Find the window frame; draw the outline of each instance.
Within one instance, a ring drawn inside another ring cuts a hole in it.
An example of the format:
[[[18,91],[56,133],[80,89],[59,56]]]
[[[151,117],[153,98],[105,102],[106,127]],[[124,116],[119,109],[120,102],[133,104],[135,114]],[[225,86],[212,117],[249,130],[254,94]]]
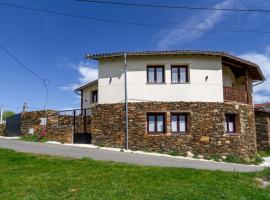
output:
[[[97,103],[98,101],[98,90],[95,90],[91,92],[91,103]],[[94,95],[95,93],[96,95],[96,100],[95,102]]]
[[[150,112],[152,113],[147,113],[147,133],[150,134],[156,135],[157,134],[165,134],[166,132],[166,113],[162,112]],[[158,121],[157,119],[159,115],[160,116],[161,114],[163,117],[163,130],[161,131],[157,131],[157,127]],[[149,122],[150,116],[155,116],[154,127],[154,131],[150,131],[149,128]]]
[[[189,83],[189,66],[187,65],[171,65],[171,82],[173,84],[184,84]],[[181,75],[180,70],[181,68],[185,68],[186,75],[186,79],[185,82],[181,82]],[[173,71],[172,69],[175,68],[177,69],[177,82],[173,82]]]
[[[150,84],[164,84],[165,82],[165,69],[164,65],[148,65],[147,68],[147,83]],[[157,82],[157,68],[162,68],[162,82]],[[154,82],[149,82],[149,69],[152,68],[154,69]]]
[[[238,114],[232,113],[225,113],[225,124],[224,129],[225,127],[225,133],[228,134],[232,134],[230,135],[237,134],[239,131],[239,118]],[[229,123],[232,121],[228,118],[233,117],[233,131],[230,131],[229,128]]]
[[[189,131],[189,113],[171,113],[170,119],[171,125],[171,133],[176,134],[178,133],[183,134],[187,134]],[[186,116],[185,117],[185,131],[180,131],[180,125],[179,127],[180,117],[182,115]],[[177,117],[177,131],[173,131],[172,128],[172,121],[173,123],[172,117],[176,115]]]

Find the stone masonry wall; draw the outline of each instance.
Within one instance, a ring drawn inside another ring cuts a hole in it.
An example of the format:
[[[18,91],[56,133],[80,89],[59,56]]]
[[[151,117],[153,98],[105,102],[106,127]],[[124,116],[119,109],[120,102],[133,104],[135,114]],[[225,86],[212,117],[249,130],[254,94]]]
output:
[[[0,136],[4,136],[5,134],[5,132],[6,124],[2,123],[4,124],[0,124]]]
[[[268,113],[261,111],[255,111],[256,132],[257,142],[257,146],[258,150],[266,150],[270,148],[270,113]]]
[[[65,125],[61,126],[55,125],[51,125],[53,126],[48,126],[47,129],[46,135],[45,137],[47,141],[57,141],[63,143],[71,144],[73,139],[73,125]]]
[[[57,111],[50,110],[46,112],[47,122],[46,130],[46,134],[45,136],[46,140],[57,141],[63,143],[72,143],[73,133],[73,127],[71,124],[63,122],[61,121],[59,124],[58,118],[59,120]],[[34,111],[32,112],[25,112],[21,113],[21,134],[24,135],[28,135],[29,133],[29,129],[32,128],[34,129],[34,134],[40,135],[41,132],[44,127],[43,125],[40,125],[40,118],[41,118],[45,117],[44,112],[45,111]],[[61,124],[61,123],[66,125],[58,125]]]
[[[22,112],[21,115],[21,135],[28,135],[29,133],[29,129],[32,128],[34,129],[34,133],[36,134],[40,134],[44,126],[40,125],[40,118],[44,118],[45,116],[44,111],[34,111],[30,112]],[[46,112],[47,121],[47,125],[49,126],[56,125],[58,124],[58,120],[57,111],[50,110]]]
[[[189,151],[195,154],[208,155],[218,154],[221,155],[236,154],[243,157],[253,157],[257,152],[253,105],[226,103],[206,103],[196,102],[192,103],[184,102],[146,102],[144,103],[129,103],[129,145],[130,149],[137,150],[164,152],[176,151],[180,153],[185,153]],[[91,124],[92,142],[100,146],[117,147],[123,148],[124,144],[124,104],[102,104],[95,106],[92,110],[93,114]],[[146,130],[147,124],[147,112],[166,112],[166,134],[153,135],[149,135]],[[170,112],[182,112],[189,113],[190,123],[190,132],[184,135],[178,134],[172,134],[170,130]],[[224,123],[225,119],[225,113],[234,113],[239,115],[240,125],[238,134],[234,135],[229,135],[225,133]]]

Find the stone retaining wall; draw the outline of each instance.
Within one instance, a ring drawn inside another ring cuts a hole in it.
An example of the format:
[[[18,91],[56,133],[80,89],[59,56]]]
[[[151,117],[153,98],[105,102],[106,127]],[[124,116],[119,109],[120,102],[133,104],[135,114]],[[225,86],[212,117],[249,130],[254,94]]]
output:
[[[5,134],[6,124],[2,123],[4,124],[0,124],[0,136],[4,136]]]
[[[257,140],[257,146],[258,150],[268,150],[270,147],[270,113],[269,113],[262,111],[255,111],[256,132]]]
[[[169,152],[174,151],[181,153],[192,152],[193,154],[210,155],[217,154],[221,155],[236,154],[243,157],[252,157],[257,153],[256,144],[256,139],[253,106],[245,104],[223,103],[204,103],[198,102],[194,103],[182,102],[174,102],[170,103],[164,102],[148,102],[144,103],[129,103],[129,145],[130,149],[137,150],[164,152]],[[117,147],[124,148],[124,104],[99,104],[92,108],[93,114],[91,124],[92,142],[100,146]],[[166,112],[167,131],[166,134],[154,135],[149,135],[146,130],[147,124],[147,112],[158,112]],[[190,116],[190,131],[187,135],[175,134],[171,134],[170,127],[170,112],[188,112]],[[239,115],[240,122],[239,133],[235,135],[231,135],[225,134],[224,121],[225,123],[225,113],[234,113]]]

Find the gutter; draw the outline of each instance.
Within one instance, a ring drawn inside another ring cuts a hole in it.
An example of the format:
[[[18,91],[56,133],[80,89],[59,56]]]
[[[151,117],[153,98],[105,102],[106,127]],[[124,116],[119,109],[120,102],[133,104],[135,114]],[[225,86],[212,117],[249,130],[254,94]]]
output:
[[[265,82],[265,78],[264,80],[260,81],[257,83],[253,85],[253,87],[257,86]]]

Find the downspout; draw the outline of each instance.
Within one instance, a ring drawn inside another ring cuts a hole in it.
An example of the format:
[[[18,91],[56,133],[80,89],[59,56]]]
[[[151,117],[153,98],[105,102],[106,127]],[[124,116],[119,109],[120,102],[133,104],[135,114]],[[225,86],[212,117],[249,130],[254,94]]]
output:
[[[76,118],[75,113],[76,115],[75,110],[73,110],[73,131],[72,140],[72,144],[74,144],[74,140],[75,128],[76,128],[75,125],[76,127],[75,122],[75,116]],[[81,113],[83,109],[83,90],[80,90],[80,94],[76,89],[75,92],[77,95],[81,96]]]
[[[81,109],[83,109],[83,90],[80,90],[80,94],[76,89],[75,92],[75,93],[81,97]]]
[[[127,84],[127,64],[126,53],[124,53],[124,74],[125,84],[124,82],[125,86],[125,149],[127,150],[129,148],[128,145],[128,135],[129,137],[128,129],[129,125],[128,127],[128,101]]]

